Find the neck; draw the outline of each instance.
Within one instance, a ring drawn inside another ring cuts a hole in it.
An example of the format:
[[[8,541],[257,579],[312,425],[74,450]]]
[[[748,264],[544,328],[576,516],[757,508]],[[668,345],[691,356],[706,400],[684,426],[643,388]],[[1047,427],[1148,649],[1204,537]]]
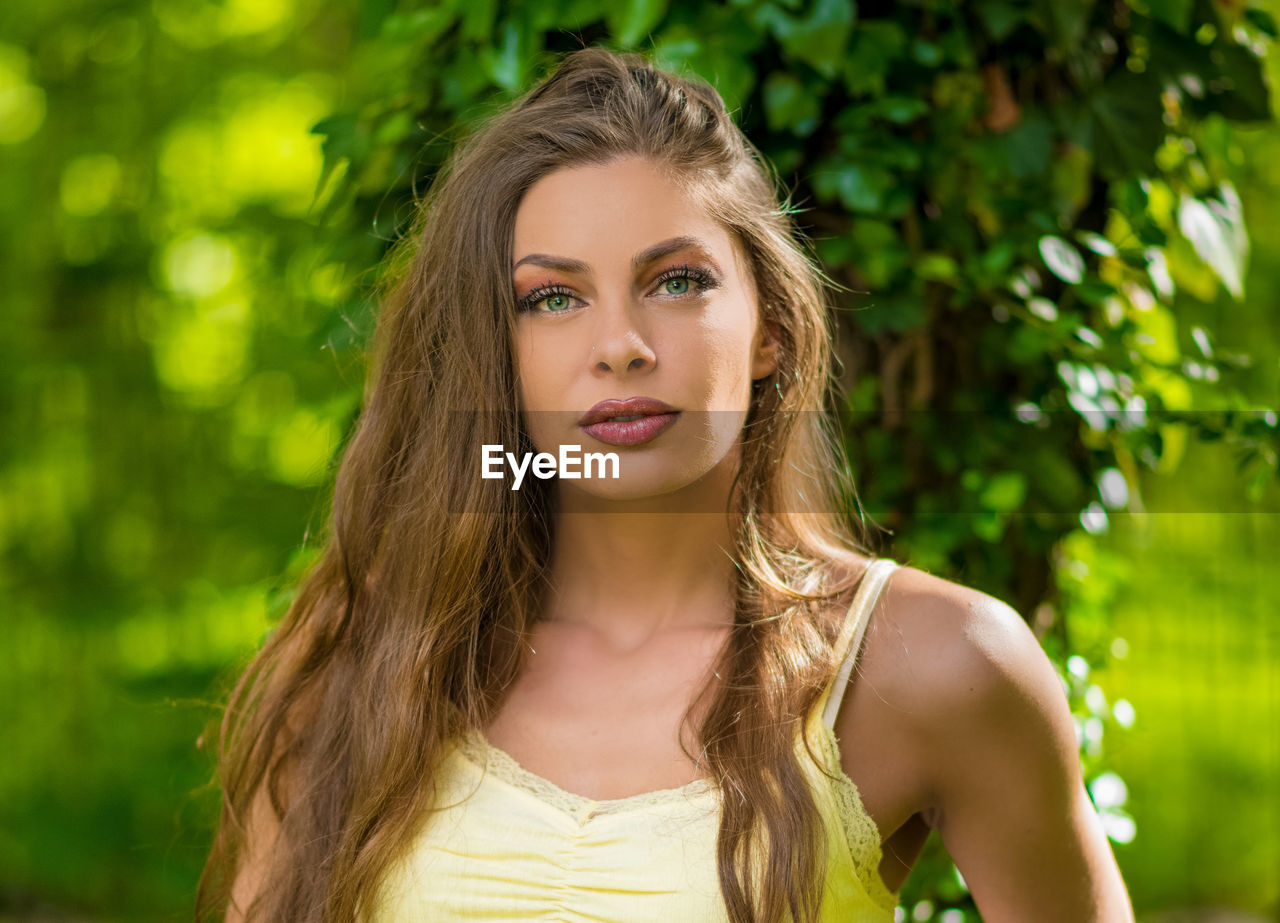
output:
[[[562,490],[550,576],[553,590],[545,620],[593,629],[620,648],[634,648],[659,635],[682,630],[726,629],[733,624],[736,568],[733,561],[731,524],[726,509],[733,472],[726,465],[673,495],[626,501],[604,500],[576,490]]]

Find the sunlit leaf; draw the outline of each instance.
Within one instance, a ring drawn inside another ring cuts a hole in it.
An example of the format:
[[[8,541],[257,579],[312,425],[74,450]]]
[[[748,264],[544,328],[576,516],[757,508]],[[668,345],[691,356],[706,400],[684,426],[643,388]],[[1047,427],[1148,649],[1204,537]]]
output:
[[[1050,271],[1069,284],[1079,283],[1083,278],[1085,269],[1083,260],[1078,251],[1067,241],[1054,235],[1046,235],[1039,240],[1038,247],[1040,253]]]
[[[1117,250],[1113,243],[1105,237],[1094,232],[1088,231],[1079,231],[1076,238],[1092,251],[1104,256],[1117,256]]]
[[[521,82],[524,37],[521,26],[512,18],[504,24],[501,31],[501,40],[496,48],[485,49],[484,57],[489,75],[497,85],[509,91],[515,91]]]
[[[1243,226],[1238,199],[1232,191],[1226,194],[1229,205],[1214,209],[1199,199],[1185,194],[1180,198],[1178,210],[1178,226],[1184,237],[1191,242],[1200,258],[1213,269],[1229,292],[1238,300],[1243,297],[1244,273],[1248,250],[1248,241]]]
[[[988,480],[979,497],[979,501],[984,508],[999,512],[1011,512],[1017,510],[1024,502],[1027,492],[1026,476],[1019,472],[1008,471],[995,474]]]
[[[946,254],[938,253],[923,254],[916,262],[914,268],[918,275],[922,278],[938,281],[949,281],[957,278],[959,274],[959,266],[953,258]]]
[[[1058,319],[1058,312],[1056,306],[1049,299],[1041,297],[1032,297],[1027,302],[1027,307],[1030,312],[1036,316],[1047,322],[1052,322]]]

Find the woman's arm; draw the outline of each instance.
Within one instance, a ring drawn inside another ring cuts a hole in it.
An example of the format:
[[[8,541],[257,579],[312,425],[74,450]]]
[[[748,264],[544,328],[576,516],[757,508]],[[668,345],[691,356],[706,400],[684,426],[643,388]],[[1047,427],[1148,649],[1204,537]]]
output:
[[[932,757],[929,770],[935,799],[935,825],[987,923],[1019,923],[1030,919],[1047,923],[1133,923],[1133,911],[1112,850],[1085,787],[1069,705],[1056,672],[1028,626],[1013,608],[986,594],[971,590],[942,604],[953,611],[940,621],[957,633],[928,684],[932,707],[922,714]]]

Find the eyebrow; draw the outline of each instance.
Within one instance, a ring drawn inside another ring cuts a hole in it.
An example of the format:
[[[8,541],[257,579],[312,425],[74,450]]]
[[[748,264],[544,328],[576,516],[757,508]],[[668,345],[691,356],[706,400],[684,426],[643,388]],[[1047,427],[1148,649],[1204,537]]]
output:
[[[646,265],[680,250],[691,247],[701,249],[710,259],[708,245],[700,238],[689,236],[677,236],[658,243],[636,254],[632,259],[631,264],[633,271],[637,271]],[[514,264],[513,271],[524,264],[532,264],[567,273],[589,274],[590,270],[589,264],[584,261],[538,253],[525,256]]]

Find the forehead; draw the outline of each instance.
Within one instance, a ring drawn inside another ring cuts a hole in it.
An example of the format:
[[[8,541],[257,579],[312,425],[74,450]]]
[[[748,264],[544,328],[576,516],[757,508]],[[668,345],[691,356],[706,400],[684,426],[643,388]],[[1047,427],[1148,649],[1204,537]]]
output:
[[[529,188],[517,210],[514,233],[514,260],[534,251],[581,259],[591,263],[626,263],[636,253],[658,241],[681,236],[697,236],[730,266],[737,262],[730,233],[706,212],[696,195],[649,160],[632,156],[605,163],[567,167],[546,175]]]

